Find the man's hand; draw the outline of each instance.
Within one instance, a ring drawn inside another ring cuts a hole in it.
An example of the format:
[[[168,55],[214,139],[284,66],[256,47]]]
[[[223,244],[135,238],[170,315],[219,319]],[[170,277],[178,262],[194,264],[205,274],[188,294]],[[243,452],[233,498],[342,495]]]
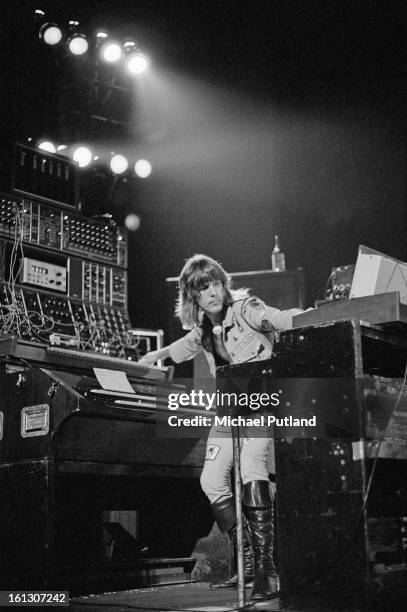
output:
[[[140,359],[139,358],[138,364],[142,365],[146,365],[146,366],[155,364],[158,359],[160,359],[160,356],[158,351],[151,351],[147,353]]]

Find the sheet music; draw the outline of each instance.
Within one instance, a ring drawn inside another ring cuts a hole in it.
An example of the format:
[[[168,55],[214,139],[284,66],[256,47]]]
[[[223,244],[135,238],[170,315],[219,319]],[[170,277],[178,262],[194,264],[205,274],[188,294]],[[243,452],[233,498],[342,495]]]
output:
[[[98,381],[101,387],[106,390],[113,391],[117,391],[135,394],[135,391],[129,381],[125,372],[101,368],[94,367],[93,370]]]

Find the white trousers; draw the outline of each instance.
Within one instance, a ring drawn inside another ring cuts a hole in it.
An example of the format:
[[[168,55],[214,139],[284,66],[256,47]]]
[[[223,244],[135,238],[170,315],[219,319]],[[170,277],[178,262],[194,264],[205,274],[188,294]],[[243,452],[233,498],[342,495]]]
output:
[[[201,476],[201,487],[211,503],[218,502],[233,496],[231,485],[231,471],[233,467],[233,442],[230,428],[222,426],[212,426],[207,442],[205,462]],[[270,436],[270,430],[250,427],[240,428],[240,448],[241,476],[243,484],[257,480],[268,481],[268,473],[274,473],[274,441]]]

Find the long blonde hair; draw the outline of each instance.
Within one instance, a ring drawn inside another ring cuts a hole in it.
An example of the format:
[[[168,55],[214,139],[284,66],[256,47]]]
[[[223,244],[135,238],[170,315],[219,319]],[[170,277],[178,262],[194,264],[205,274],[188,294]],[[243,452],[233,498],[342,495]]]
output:
[[[196,254],[188,259],[181,271],[179,279],[179,293],[176,304],[175,310],[175,314],[180,320],[184,329],[190,329],[195,325],[200,323],[202,318],[198,304],[200,293],[210,282],[218,280],[221,281],[225,292],[225,306],[229,305],[237,299],[244,299],[248,294],[247,289],[233,290],[231,288],[232,282],[230,277],[219,262],[203,254]]]

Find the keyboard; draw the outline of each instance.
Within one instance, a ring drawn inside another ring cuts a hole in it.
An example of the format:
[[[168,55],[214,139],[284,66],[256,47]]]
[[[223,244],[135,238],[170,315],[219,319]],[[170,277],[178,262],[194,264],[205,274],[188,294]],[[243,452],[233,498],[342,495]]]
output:
[[[130,376],[155,380],[171,380],[173,369],[172,367],[148,366],[140,365],[136,362],[129,361],[125,359],[110,356],[97,353],[90,353],[53,346],[46,349],[46,353],[48,360],[68,367],[83,368],[102,367],[107,369],[124,371]]]

